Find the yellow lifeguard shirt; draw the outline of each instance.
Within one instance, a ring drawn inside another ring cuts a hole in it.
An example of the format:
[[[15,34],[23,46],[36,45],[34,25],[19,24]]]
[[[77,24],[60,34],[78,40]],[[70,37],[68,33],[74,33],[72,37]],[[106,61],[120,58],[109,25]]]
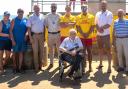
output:
[[[75,20],[75,16],[71,15],[68,17],[65,15],[64,15],[60,17],[60,22],[77,22]],[[76,26],[72,27],[74,26],[68,26],[70,27],[61,28],[60,33],[61,31],[61,36],[64,37],[70,36],[69,35],[69,31],[70,29],[75,27]]]
[[[76,17],[76,25],[80,26],[82,31],[85,33],[89,32],[91,26],[94,25],[95,25],[94,18],[94,16],[93,15],[88,13],[86,16],[81,13],[81,14]],[[81,38],[85,38],[81,35],[78,31],[78,36]],[[91,33],[88,38],[92,38],[93,34],[94,33]]]

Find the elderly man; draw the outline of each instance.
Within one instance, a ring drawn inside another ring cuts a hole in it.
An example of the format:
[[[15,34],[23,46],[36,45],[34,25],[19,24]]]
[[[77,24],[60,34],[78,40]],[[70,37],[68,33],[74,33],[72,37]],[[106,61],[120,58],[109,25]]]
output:
[[[34,13],[32,14],[28,20],[27,24],[29,37],[32,45],[33,50],[34,60],[35,71],[38,72],[40,69],[41,71],[43,60],[43,55],[44,43],[44,38],[45,40],[44,36],[45,38],[44,33],[45,28],[44,28],[45,26],[44,21],[44,17],[43,15],[39,13],[40,9],[38,5],[35,5],[34,8]]]
[[[82,57],[79,53],[79,51],[83,49],[83,46],[81,41],[79,37],[76,36],[77,33],[76,30],[72,29],[69,31],[69,37],[65,38],[61,44],[60,47],[60,51],[62,52],[61,57],[60,55],[61,60],[67,61],[69,63],[73,65],[69,74],[69,78],[70,77],[73,75],[74,71],[77,71],[79,67]],[[76,59],[72,59],[75,57],[76,57]]]
[[[53,67],[54,52],[54,47],[58,48],[57,49],[58,54],[59,54],[58,50],[60,45],[60,29],[59,24],[60,14],[58,13],[56,13],[57,5],[54,3],[52,3],[51,6],[51,13],[48,13],[45,19],[46,26],[48,29],[48,44],[49,50],[50,64],[48,68],[49,69]]]
[[[113,45],[116,46],[117,54],[119,65],[119,67],[117,71],[120,72],[120,71],[124,71],[125,70],[128,74],[128,57],[127,53],[128,49],[128,20],[125,18],[124,17],[125,14],[123,9],[119,9],[118,12],[118,18],[119,19],[115,20],[114,24],[114,28],[113,32],[114,30],[113,35]],[[124,63],[126,63],[126,69],[124,66],[123,61],[123,54],[125,57],[125,62]]]
[[[88,6],[86,5],[82,5],[81,7],[82,13],[76,17],[76,25],[78,32],[78,37],[79,35],[84,45],[85,51],[85,53],[87,49],[88,54],[89,68],[89,72],[93,71],[92,70],[92,65],[91,67],[92,63],[92,33],[94,29],[94,16],[92,14],[88,13]],[[84,70],[83,71],[84,73]]]
[[[107,55],[108,61],[108,68],[107,73],[111,73],[111,52],[110,37],[110,27],[112,23],[113,19],[113,16],[111,12],[107,10],[107,1],[103,0],[102,0],[100,4],[101,11],[97,12],[95,17],[96,27],[98,32],[97,33],[97,41],[99,49],[100,65],[99,63],[98,69],[102,68],[103,67],[102,63],[104,51],[104,49]]]

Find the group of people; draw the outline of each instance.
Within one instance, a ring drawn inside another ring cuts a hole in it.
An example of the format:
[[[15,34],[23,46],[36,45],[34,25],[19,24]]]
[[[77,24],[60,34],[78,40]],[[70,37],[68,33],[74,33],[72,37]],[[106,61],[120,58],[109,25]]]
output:
[[[100,7],[101,11],[98,11],[95,16],[94,16],[88,12],[88,5],[84,4],[81,7],[81,14],[77,15],[76,17],[71,14],[71,8],[68,4],[65,8],[65,12],[66,11],[64,15],[62,15],[56,12],[57,8],[57,4],[52,2],[51,7],[51,12],[49,13],[45,16],[44,15],[40,13],[40,9],[38,5],[34,5],[34,13],[27,19],[23,17],[23,15],[24,11],[22,9],[18,9],[17,14],[19,15],[11,21],[9,20],[10,13],[6,11],[4,14],[3,20],[0,23],[0,72],[3,73],[4,71],[4,65],[6,65],[7,61],[10,57],[11,51],[14,53],[12,54],[13,60],[13,65],[14,63],[13,71],[14,73],[19,72],[24,72],[23,66],[23,62],[24,56],[23,54],[26,50],[25,46],[26,42],[26,35],[29,35],[30,42],[32,45],[33,53],[34,65],[35,71],[36,73],[40,71],[44,65],[45,61],[43,57],[44,55],[44,46],[46,29],[48,32],[48,43],[49,53],[50,65],[48,66],[48,70],[54,66],[54,59],[55,47],[59,55],[61,51],[62,52],[70,55],[71,56],[75,56],[79,59],[81,58],[77,53],[78,51],[83,50],[84,56],[83,68],[82,72],[84,73],[85,72],[86,62],[86,58],[89,62],[89,72],[92,72],[92,48],[93,38],[92,34],[95,28],[96,28],[97,32],[97,41],[99,52],[98,50],[100,63],[97,68],[100,69],[103,67],[102,59],[103,60],[104,53],[106,53],[108,61],[108,66],[107,73],[111,73],[111,61],[112,57],[111,53],[110,32],[110,28],[112,24],[113,20],[113,13],[108,10],[107,9],[107,2],[106,0],[102,0],[100,3]],[[125,13],[123,9],[119,9],[117,13],[118,13],[118,19],[114,21],[113,38],[113,40],[112,45],[116,48],[117,52],[118,61],[119,63],[117,71],[124,71],[128,72],[128,58],[127,54],[128,26],[128,20],[124,18]],[[66,61],[70,63],[72,63],[73,60],[68,59],[70,58],[64,57],[67,55],[61,55],[64,59]],[[123,55],[125,56],[126,66],[124,66],[123,61]],[[80,61],[76,61],[73,65],[77,65]],[[5,52],[5,57],[3,60],[3,54]],[[72,51],[73,47],[74,48],[76,49]],[[74,72],[71,72],[71,76],[72,74]]]

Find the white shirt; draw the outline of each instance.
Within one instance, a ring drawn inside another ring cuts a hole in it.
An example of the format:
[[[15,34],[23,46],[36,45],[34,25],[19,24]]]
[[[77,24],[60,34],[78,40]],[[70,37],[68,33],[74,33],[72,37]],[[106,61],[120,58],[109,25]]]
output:
[[[111,25],[113,20],[113,16],[111,12],[107,10],[103,13],[102,11],[97,12],[95,18],[95,23],[98,24],[99,27],[103,26],[107,24]],[[104,29],[104,32],[103,33],[97,32],[97,35],[102,36],[109,35],[110,33],[110,28]]]
[[[44,27],[45,23],[44,22],[44,18],[43,14],[40,14],[38,17],[35,13],[31,15],[27,22],[27,27],[30,27],[32,32],[37,33],[39,33],[43,32]]]
[[[83,47],[83,45],[79,37],[75,36],[77,37],[73,40],[69,37],[65,38],[62,43],[61,42],[60,48],[64,48],[68,50],[69,50],[76,47]]]
[[[48,32],[58,32],[60,29],[59,24],[59,20],[61,15],[58,13],[54,14],[51,13],[47,14],[47,15],[45,19],[45,23],[48,28]]]

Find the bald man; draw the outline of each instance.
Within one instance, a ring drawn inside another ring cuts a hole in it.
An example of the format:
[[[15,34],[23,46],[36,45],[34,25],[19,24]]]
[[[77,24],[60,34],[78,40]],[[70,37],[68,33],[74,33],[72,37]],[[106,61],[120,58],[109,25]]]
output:
[[[123,9],[119,9],[117,12],[118,16],[118,20],[117,18],[114,22],[113,38],[113,45],[116,46],[118,60],[119,66],[117,70],[118,72],[122,71],[126,71],[127,74],[128,72],[128,57],[127,53],[128,49],[128,19],[124,18],[125,13]],[[125,63],[124,65],[123,63],[123,54],[125,57],[125,62],[124,63]],[[125,65],[126,65],[126,67],[124,66]]]
[[[48,44],[49,50],[50,64],[48,68],[49,69],[53,67],[54,61],[53,63],[54,55],[54,51],[56,47],[57,49],[57,51],[59,55],[59,51],[58,51],[60,44],[60,31],[59,22],[61,14],[60,16],[60,14],[56,12],[57,8],[57,4],[53,3],[51,5],[51,12],[47,14],[45,20],[46,26],[48,29]]]
[[[34,12],[30,17],[27,22],[28,32],[31,44],[32,44],[33,52],[34,60],[35,72],[39,72],[37,71],[41,70],[42,66],[43,62],[44,64],[43,55],[44,45],[45,33],[44,35],[45,25],[44,18],[43,14],[40,13],[40,9],[38,5],[34,5]]]
[[[105,51],[107,56],[108,62],[108,66],[107,73],[111,73],[111,52],[110,37],[110,27],[112,23],[113,19],[113,16],[112,11],[111,13],[108,9],[107,11],[107,2],[106,0],[102,0],[100,3],[100,7],[101,11],[97,12],[95,17],[95,21],[97,30],[97,40],[99,51],[99,55],[100,63],[98,67],[97,68],[97,69],[101,69],[103,66],[102,62],[104,53]]]

